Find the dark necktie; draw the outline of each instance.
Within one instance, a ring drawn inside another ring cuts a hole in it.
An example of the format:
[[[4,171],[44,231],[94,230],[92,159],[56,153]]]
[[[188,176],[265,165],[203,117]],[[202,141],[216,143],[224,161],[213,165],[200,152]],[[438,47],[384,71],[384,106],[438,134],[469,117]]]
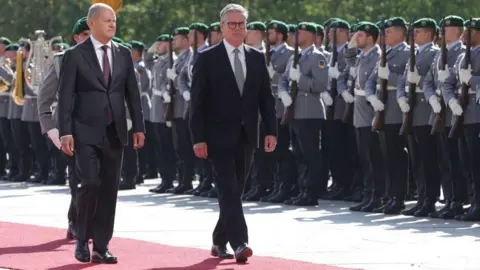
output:
[[[104,79],[108,89],[110,82],[111,78],[110,65],[108,55],[108,48],[110,48],[106,45],[105,45],[101,47],[103,51],[103,71]],[[110,104],[108,105],[107,114],[107,124],[110,125],[113,121],[113,119]]]

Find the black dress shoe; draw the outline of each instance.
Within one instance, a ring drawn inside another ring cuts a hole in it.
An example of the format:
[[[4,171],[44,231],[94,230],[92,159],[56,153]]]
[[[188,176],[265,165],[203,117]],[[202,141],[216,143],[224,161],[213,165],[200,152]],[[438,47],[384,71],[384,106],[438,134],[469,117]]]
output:
[[[455,219],[461,221],[480,221],[480,207],[479,207],[476,205],[472,206],[471,206],[469,211],[463,215],[456,216]]]
[[[173,188],[173,185],[171,184],[161,183],[161,184],[154,188],[149,190],[150,192],[159,194],[162,193],[166,193],[169,189]]]
[[[135,177],[135,183],[138,184],[142,184],[144,183],[144,179],[147,179],[143,177],[144,176],[138,175],[136,176]]]
[[[261,200],[258,201],[265,202],[269,202],[270,199],[277,195],[280,191],[279,189],[272,189],[274,190],[270,190],[270,192],[265,196],[259,199]]]
[[[296,200],[292,203],[292,205],[299,206],[314,206],[318,205],[318,200],[316,196],[310,194],[304,193],[304,195],[300,198]]]
[[[201,183],[193,193],[194,196],[200,196],[203,192],[208,191],[210,191],[212,188],[212,184],[210,180],[205,180],[205,181]]]
[[[383,213],[389,215],[397,215],[401,213],[401,211],[405,209],[405,205],[403,200],[395,199],[384,209]]]
[[[76,230],[73,222],[71,221],[70,220],[68,227],[66,237],[67,239],[72,240],[76,239]]]
[[[123,179],[124,180],[120,182],[119,186],[119,190],[131,190],[136,189],[136,186],[134,177],[127,177]]]
[[[373,213],[383,213],[385,209],[386,208],[394,201],[392,200],[384,200],[382,203],[382,205],[373,210]]]
[[[253,252],[251,248],[246,245],[241,245],[236,249],[235,254],[235,258],[237,263],[245,263],[249,260],[247,259],[253,255]]]
[[[255,187],[252,188],[247,192],[243,194],[242,199],[244,202],[250,195],[251,197],[251,194],[255,193],[255,192],[257,188]]]
[[[448,220],[453,219],[457,216],[460,216],[464,214],[465,212],[465,210],[462,203],[452,202],[450,205],[449,209],[446,210],[439,214],[439,216],[440,218]]]
[[[255,202],[259,201],[262,197],[264,197],[269,194],[268,193],[266,188],[258,187],[254,189],[252,193],[251,192],[250,194],[243,199],[246,201]]]
[[[349,208],[350,211],[356,212],[361,211],[361,210],[364,206],[368,205],[370,200],[366,199],[361,202],[361,203],[354,205],[350,207]]]
[[[303,197],[304,196],[304,192],[300,192],[297,196],[293,197],[290,198],[284,201],[284,204],[289,205],[293,205],[294,202],[299,199]]]
[[[228,253],[226,246],[213,245],[211,248],[211,253],[210,251],[211,256],[220,258],[225,259],[233,259],[234,257],[232,254]]]
[[[80,262],[86,263],[90,262],[90,252],[88,244],[88,242],[78,241],[76,243],[75,253],[74,254],[76,259]]]
[[[286,201],[289,197],[290,192],[289,191],[281,190],[277,191],[279,192],[273,193],[272,194],[272,195],[268,200],[267,202],[274,203],[282,203]]]
[[[414,216],[417,217],[428,217],[430,213],[432,213],[436,212],[435,202],[426,202],[419,210],[414,213]]]
[[[402,211],[401,214],[407,216],[414,216],[415,213],[423,207],[423,201],[419,202],[416,203],[416,205],[409,209]]]
[[[190,185],[178,185],[177,187],[167,190],[168,193],[170,193],[178,195],[183,194],[188,190],[192,189],[193,187]]]
[[[368,204],[361,208],[360,211],[368,213],[373,213],[375,209],[382,206],[382,203],[380,198],[372,198],[368,203]]]
[[[117,264],[118,262],[117,257],[113,256],[108,250],[102,251],[98,251],[94,250],[93,249],[91,262],[94,263],[113,264]]]

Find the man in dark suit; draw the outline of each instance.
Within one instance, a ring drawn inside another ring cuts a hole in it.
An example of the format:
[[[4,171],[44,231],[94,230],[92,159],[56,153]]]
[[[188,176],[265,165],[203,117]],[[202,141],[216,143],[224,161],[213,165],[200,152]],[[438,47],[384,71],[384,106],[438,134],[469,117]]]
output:
[[[81,262],[90,262],[90,251],[88,245],[88,240],[93,238],[93,252],[91,261],[99,263],[117,263],[117,259],[108,251],[108,244],[113,234],[114,223],[123,147],[127,143],[126,102],[131,116],[134,132],[133,139],[134,149],[142,148],[144,141],[144,129],[142,107],[133,64],[129,49],[112,42],[116,29],[116,17],[112,8],[104,4],[95,4],[90,7],[87,18],[91,33],[90,39],[65,52],[59,82],[59,100],[58,104],[59,128],[62,152],[72,157],[75,150],[75,177],[79,184],[77,192],[77,240],[74,258]]]
[[[218,195],[220,213],[218,221],[213,233],[213,246],[211,250],[211,255],[223,258],[233,258],[228,252],[226,246],[228,241],[235,252],[235,257],[238,263],[244,263],[253,254],[252,250],[248,245],[248,233],[243,211],[241,198],[245,183],[246,171],[251,162],[253,151],[257,144],[258,116],[259,111],[266,128],[265,147],[265,152],[272,152],[276,147],[277,125],[275,113],[275,101],[271,92],[270,80],[263,53],[242,43],[246,34],[245,26],[249,14],[242,6],[235,4],[229,4],[220,12],[222,33],[225,39],[217,45],[201,52],[193,68],[191,99],[190,126],[195,155],[200,158],[208,158],[212,164],[213,168],[215,183],[218,189]]]

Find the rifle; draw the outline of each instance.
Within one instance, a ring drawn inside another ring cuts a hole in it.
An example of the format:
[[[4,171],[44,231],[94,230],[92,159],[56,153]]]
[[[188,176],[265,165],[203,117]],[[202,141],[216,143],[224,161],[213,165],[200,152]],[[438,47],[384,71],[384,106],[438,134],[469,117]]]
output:
[[[333,120],[334,116],[335,100],[338,94],[337,87],[337,79],[335,78],[331,78],[330,85],[330,90],[333,102],[331,106],[328,106],[325,108],[326,112],[326,120]],[[330,64],[330,67],[335,67],[337,63],[338,59],[337,42],[337,29],[336,24],[333,29],[333,35],[332,52],[332,56]]]
[[[403,114],[403,118],[402,125],[400,129],[400,135],[406,135],[410,134],[412,127],[414,114],[414,110],[416,103],[416,90],[417,84],[408,82],[408,91],[407,95],[410,108],[409,112]],[[409,65],[409,71],[414,73],[416,62],[416,51],[413,28],[411,22],[408,31],[408,35],[410,48]]]
[[[385,23],[384,19],[381,25],[380,45],[382,52],[380,63],[380,67],[386,67],[387,63],[387,58],[385,38],[385,28],[384,30]],[[383,130],[385,121],[385,111],[376,111],[373,121],[372,128],[373,131],[379,131]],[[384,79],[380,79],[379,100],[386,104],[388,93],[387,94],[388,86],[388,80]]]
[[[270,66],[271,60],[271,55],[270,51],[271,47],[268,39],[268,35],[266,35],[265,42],[265,58],[267,67],[269,64]]]
[[[441,106],[441,110],[440,112],[435,114],[435,117],[433,125],[432,124],[431,134],[440,133],[444,131],[445,121],[445,112],[446,108],[444,103],[443,94],[441,88],[442,87],[439,87],[440,91],[440,98],[439,96]],[[439,61],[440,63],[439,69],[445,72],[447,64],[447,53],[448,53],[446,44],[445,33],[445,25],[443,25],[441,31],[441,39],[442,37],[441,46],[441,53]]]
[[[289,124],[293,120],[295,107],[294,107],[298,93],[298,85],[297,81],[292,81],[291,84],[291,95],[292,101],[291,105],[285,108],[284,113],[284,114],[281,121],[281,125]],[[299,32],[298,27],[295,31],[295,43],[293,57],[293,68],[298,68],[299,56]]]
[[[463,112],[461,116],[453,116],[453,124],[448,136],[450,138],[457,138],[461,134],[463,126],[464,118]],[[467,29],[466,44],[466,48],[465,55],[463,61],[463,69],[468,69],[471,63],[471,27],[469,24]],[[471,86],[462,82],[460,93],[458,100],[464,112],[468,102],[468,90]],[[470,17],[470,22],[472,21],[472,17]]]
[[[192,66],[195,62],[197,54],[198,54],[197,49],[198,36],[196,30],[194,30],[194,37],[193,52],[192,61],[189,63],[187,63],[188,66],[191,62]],[[190,101],[188,101],[185,108],[183,118],[185,120],[187,120],[189,115],[190,107]],[[187,73],[190,73],[190,68],[191,67],[187,66]],[[190,76],[190,80],[192,79]]]
[[[173,80],[169,80],[169,86],[168,91],[171,98],[171,100],[167,105],[165,115],[165,119],[167,127],[171,127],[172,126],[174,106],[173,104],[175,95],[176,92],[175,87]],[[174,65],[173,56],[173,51],[172,40],[169,40],[169,50],[168,54],[169,66],[170,70]]]

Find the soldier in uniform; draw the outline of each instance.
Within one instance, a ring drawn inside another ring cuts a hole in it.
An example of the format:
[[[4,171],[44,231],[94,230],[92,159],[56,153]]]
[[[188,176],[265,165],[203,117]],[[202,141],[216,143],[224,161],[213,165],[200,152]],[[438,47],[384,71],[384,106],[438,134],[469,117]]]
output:
[[[467,151],[459,151],[459,147],[464,147],[465,143],[464,138],[448,138],[448,134],[451,128],[452,111],[447,108],[443,108],[444,112],[444,117],[443,121],[445,126],[445,131],[436,134],[438,157],[438,164],[440,168],[441,179],[441,183],[445,200],[445,206],[437,212],[432,213],[428,216],[435,218],[453,219],[456,216],[464,213],[463,205],[468,203],[467,183],[469,178],[464,162],[460,162],[460,153],[464,153]],[[441,67],[441,51],[438,51],[434,59],[432,67],[425,77],[423,87],[426,100],[431,100],[432,116],[429,123],[433,124],[434,116],[442,110],[440,98],[446,78],[453,71],[453,67],[458,56],[465,52],[465,47],[461,42],[460,38],[463,33],[464,20],[460,17],[452,15],[444,18],[440,23],[440,27],[444,29],[447,54],[447,61],[444,68]],[[461,160],[468,160],[468,158]]]
[[[38,87],[36,90],[34,85],[30,87],[26,80],[24,88],[24,103],[21,117],[21,121],[25,123],[28,127],[28,134],[37,166],[38,166],[38,170],[34,176],[34,178],[30,180],[33,183],[47,183],[49,179],[50,165],[51,165],[50,152],[48,151],[47,140],[42,134],[39,119],[37,100]],[[28,68],[25,62],[24,72]]]
[[[50,147],[53,163],[53,169],[55,178],[55,182],[65,181],[65,176],[66,162],[72,167],[74,164],[73,159],[60,151],[61,143],[60,144],[58,125],[58,116],[56,111],[58,96],[58,89],[60,69],[64,52],[62,52],[54,55],[53,65],[49,69],[43,83],[38,91],[38,112],[42,133],[47,135],[51,142]],[[71,198],[68,214],[68,222],[67,239],[73,239],[76,237],[75,223],[76,217],[76,191],[77,183],[73,177],[73,172],[69,179],[69,183]],[[90,33],[86,17],[77,20],[72,30],[73,38],[77,44],[81,43],[90,37]]]
[[[151,78],[151,72],[146,67],[144,59],[143,60],[145,47],[144,43],[134,40],[131,43],[132,48],[131,50],[135,68],[139,77],[140,92],[142,101],[142,107],[144,114],[144,118],[146,134],[145,146],[138,150],[139,170],[140,175],[137,178],[137,183],[143,183],[143,178],[148,179],[154,179],[158,177],[158,164],[155,150],[153,146],[153,140],[154,142],[152,127],[150,119],[151,101],[151,88],[150,84]]]
[[[402,113],[396,99],[396,92],[399,81],[402,79],[409,56],[409,49],[405,41],[407,30],[406,21],[402,18],[397,17],[387,20],[385,26],[385,42],[390,48],[387,52],[387,63],[386,67],[380,67],[379,62],[376,68],[367,81],[366,86],[367,99],[371,104],[376,112],[385,110],[384,141],[384,146],[382,150],[387,164],[387,201],[380,207],[374,210],[374,212],[382,212],[386,214],[399,214],[405,207],[404,201],[406,194],[407,165],[408,161],[404,149],[406,145],[406,139],[399,134],[402,121]],[[383,104],[374,93],[377,93],[379,79],[388,80],[387,104]]]
[[[328,130],[322,134],[325,141],[322,145],[326,148],[330,159],[330,169],[334,186],[330,190],[323,198],[330,200],[340,200],[351,194],[351,188],[353,179],[356,172],[357,157],[356,145],[355,130],[352,124],[343,122],[343,118],[346,106],[346,102],[353,103],[351,96],[343,96],[337,95],[334,99],[334,104],[333,121],[327,124]],[[328,34],[333,45],[333,39],[334,31],[336,31],[336,47],[338,54],[336,65],[334,66],[329,65],[329,79],[336,79],[338,92],[340,82],[338,79],[340,73],[346,69],[346,63],[343,52],[347,47],[349,36],[350,26],[348,22],[339,19],[331,22]]]
[[[263,145],[264,131],[263,124],[259,118],[259,134],[258,139],[260,140],[257,147],[254,152],[254,156],[250,168],[245,188],[245,193],[242,198],[244,201],[258,201],[271,193],[274,180],[274,162],[273,153],[265,153]],[[245,43],[257,49],[263,53],[266,53],[266,47],[264,43],[267,29],[266,25],[263,22],[255,21],[247,24],[246,28],[247,30],[247,34],[245,39]]]
[[[53,46],[52,50],[54,54],[55,53],[63,52],[68,49],[69,49],[69,45],[65,43],[55,43]]]
[[[141,168],[140,151],[135,150],[133,146],[133,132],[131,124],[131,118],[127,107],[126,113],[127,111],[128,144],[124,148],[122,163],[122,177],[119,186],[119,190],[128,190],[135,189],[137,184],[143,183],[143,179],[140,168]],[[132,41],[131,43],[123,42],[121,45],[127,48],[131,51],[132,59],[135,69],[135,75],[139,89],[142,93],[142,75],[139,70],[140,69],[144,70],[145,68],[140,66],[139,62],[141,62],[141,53],[139,56],[139,51],[143,52],[144,47],[143,43],[136,41]],[[148,166],[145,161],[149,157],[145,157],[143,164],[145,172]],[[148,75],[146,73],[145,75],[149,81]],[[147,108],[143,110],[149,110],[149,106]],[[147,88],[149,83],[147,82]],[[141,98],[143,99],[142,94]]]
[[[280,123],[284,113],[285,108],[278,94],[278,88],[279,80],[285,72],[288,63],[293,54],[293,48],[287,45],[286,41],[288,36],[288,26],[284,22],[273,20],[267,25],[268,33],[268,41],[270,44],[270,62],[267,66],[271,80],[272,91],[276,99],[276,112],[278,127],[278,140],[276,150],[272,154],[273,163],[273,171],[275,183],[274,189],[269,196],[261,198],[261,201],[267,202],[278,203],[284,202],[292,196],[291,191],[296,183],[297,175],[296,162],[293,153],[290,149],[291,142],[290,129],[290,124],[281,125]],[[259,136],[262,138],[265,136]]]
[[[172,125],[174,146],[178,158],[179,182],[178,186],[168,191],[168,192],[176,194],[183,194],[184,192],[193,188],[192,183],[194,175],[194,169],[195,157],[193,152],[193,148],[188,127],[188,122],[184,119],[185,109],[190,98],[190,93],[185,91],[183,95],[180,91],[179,76],[181,69],[186,65],[192,51],[188,38],[188,36],[190,29],[187,27],[178,27],[173,34],[173,48],[178,52],[178,56],[175,61],[173,68],[167,68],[167,78],[174,81],[174,85],[177,93],[171,98],[174,105],[173,121]]]
[[[316,28],[314,24],[307,22],[302,22],[298,24],[299,38],[299,46],[301,50],[299,57],[299,65],[294,69],[292,59],[288,65],[284,75],[279,83],[278,95],[286,107],[292,105],[292,99],[289,93],[289,88],[290,81],[296,81],[298,85],[298,94],[295,101],[295,107],[293,120],[291,124],[291,128],[295,138],[293,142],[293,149],[299,168],[299,183],[300,191],[299,195],[284,202],[291,205],[308,206],[318,205],[318,190],[317,192],[318,181],[321,171],[320,135],[325,117],[324,112],[325,106],[330,106],[334,102],[328,92],[328,65],[326,56],[315,48],[315,43]]]
[[[480,19],[475,19],[465,21],[465,26],[471,30],[471,57],[470,61],[471,65],[467,68],[464,67],[465,53],[459,56],[452,71],[446,79],[444,85],[444,98],[446,103],[451,110],[454,116],[463,115],[464,119],[463,126],[463,135],[466,141],[469,159],[471,166],[469,166],[473,181],[474,194],[470,208],[468,212],[462,215],[456,216],[455,219],[465,221],[480,221],[480,166],[477,165],[480,158],[480,140],[479,136],[480,130],[480,108],[478,105],[480,98]],[[462,83],[468,85],[468,103],[464,109],[460,105],[456,93]]]
[[[411,26],[414,32],[414,42],[418,47],[415,59],[415,68],[413,72],[410,71],[410,64],[406,64],[406,69],[397,89],[397,100],[401,110],[405,115],[411,110],[413,110],[412,135],[409,140],[409,157],[412,161],[416,183],[418,196],[416,205],[409,209],[402,212],[402,214],[419,217],[427,217],[430,213],[435,212],[435,204],[440,194],[440,179],[438,163],[436,157],[437,150],[436,146],[435,139],[431,134],[431,126],[429,122],[431,115],[431,106],[438,108],[440,105],[436,97],[426,100],[423,88],[424,80],[430,70],[434,58],[439,49],[433,42],[435,36],[437,24],[433,19],[427,18],[423,18],[414,22]],[[411,97],[407,95],[406,90],[409,84],[416,85],[415,97]],[[414,108],[410,108],[407,99],[416,98],[416,103]]]
[[[15,65],[15,62],[10,62],[15,59],[18,46],[8,46],[11,44],[9,40],[3,37],[1,40],[2,54],[2,62],[0,68],[0,80],[4,89],[0,92],[0,134],[1,138],[0,149],[1,160],[2,164],[0,164],[0,173],[3,174],[2,180],[10,181],[19,173],[18,162],[18,153],[14,146],[14,140],[12,136],[11,124],[8,118],[9,103],[11,92],[13,91],[14,73],[11,66]],[[6,167],[6,154],[8,154],[9,168],[8,174],[4,174],[4,171]],[[9,58],[10,64],[5,61]],[[5,47],[6,43],[10,44]]]
[[[169,102],[171,101],[168,95],[168,89],[169,81],[166,75],[167,70],[169,66],[169,59],[170,43],[173,39],[172,35],[163,34],[157,37],[155,44],[155,50],[159,57],[155,63],[153,69],[152,107],[150,113],[150,120],[152,123],[155,140],[154,146],[156,149],[159,160],[158,165],[162,182],[156,187],[150,190],[150,192],[157,193],[164,193],[169,189],[173,188],[173,182],[176,177],[176,156],[173,144],[172,129],[167,126],[165,119],[166,109],[165,96]],[[176,57],[173,52],[172,58],[174,62]]]
[[[330,52],[328,52],[325,48],[323,44],[325,36],[325,32],[324,27],[320,24],[316,24],[316,29],[317,33],[316,34],[316,38],[315,45],[318,50],[323,53],[328,57],[330,57]]]
[[[189,28],[188,40],[192,48],[196,48],[197,52],[193,52],[189,55],[186,63],[183,67],[179,75],[179,90],[181,94],[185,99],[186,103],[190,101],[190,95],[192,74],[192,70],[195,63],[197,54],[208,48],[208,43],[206,42],[208,35],[208,26],[202,23],[197,22],[190,25]],[[202,159],[197,159],[195,156],[195,165],[197,173],[200,177],[199,182],[201,183],[194,189],[190,189],[183,192],[186,194],[194,194],[199,195],[203,192],[208,191],[212,188],[212,168],[210,162]],[[195,32],[197,37],[196,41],[195,45]],[[189,116],[185,115],[183,116],[187,117]]]
[[[287,45],[291,47],[295,46],[295,34],[297,27],[297,25],[295,24],[289,24],[288,27],[289,30],[288,30]]]
[[[223,35],[220,28],[220,22],[215,22],[210,25],[209,28],[210,42],[211,42],[210,46],[212,46],[216,45],[222,41],[223,39]],[[218,196],[217,189],[214,185],[210,190],[202,192],[198,195],[204,197],[217,198]],[[198,194],[195,194],[193,195],[197,195]]]
[[[262,22],[258,21],[254,21],[247,24],[247,34],[245,39],[245,43],[248,45],[253,47],[259,50],[264,53],[265,53],[265,46],[264,42],[266,29],[266,25]]]
[[[32,150],[30,147],[30,143],[29,129],[27,123],[22,120],[23,105],[16,104],[12,94],[9,101],[9,109],[8,118],[11,124],[12,136],[14,140],[15,150],[18,154],[19,174],[11,180],[15,182],[25,182],[30,179],[32,168],[33,159],[32,154]],[[19,44],[12,44],[7,47],[7,51],[16,48],[23,51],[23,63],[26,63],[26,52],[30,51],[29,44],[22,42]],[[16,56],[12,61],[14,64],[14,72],[16,69]],[[23,78],[23,75],[19,75]]]
[[[340,96],[348,103],[354,101],[354,109],[353,124],[355,128],[356,136],[357,153],[359,157],[359,175],[363,183],[363,200],[358,204],[350,207],[350,211],[356,211],[371,212],[376,208],[380,206],[380,200],[384,191],[384,182],[385,176],[382,153],[380,149],[379,137],[378,133],[372,131],[372,121],[374,117],[374,111],[366,97],[375,94],[374,92],[367,92],[366,84],[368,79],[373,72],[380,58],[381,53],[381,49],[376,43],[380,33],[380,29],[375,24],[368,22],[362,22],[356,27],[357,32],[350,41],[347,48],[343,52],[347,65],[338,78],[338,91]],[[349,92],[350,85],[353,81],[354,85],[354,93]],[[375,89],[368,89],[371,91]]]

